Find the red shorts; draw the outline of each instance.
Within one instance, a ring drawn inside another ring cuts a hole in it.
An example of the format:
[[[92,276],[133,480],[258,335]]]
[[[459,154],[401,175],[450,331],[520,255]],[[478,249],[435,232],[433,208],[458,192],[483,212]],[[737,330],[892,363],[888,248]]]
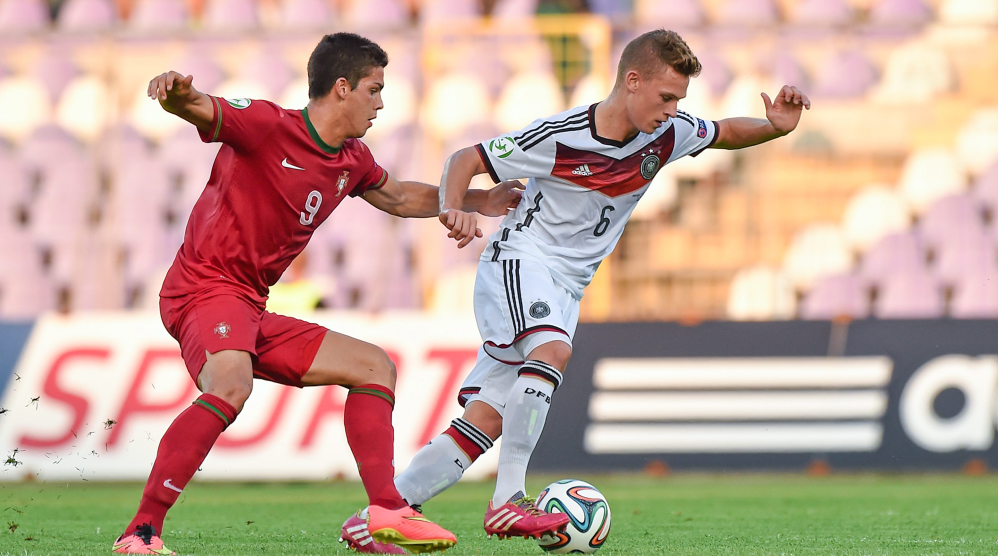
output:
[[[183,359],[192,378],[196,380],[206,360],[206,354],[226,350],[239,350],[249,352],[253,357],[254,377],[301,388],[303,375],[308,371],[328,329],[315,324],[268,312],[256,304],[235,292],[215,292],[209,294],[160,299],[161,316],[167,330],[180,344]]]

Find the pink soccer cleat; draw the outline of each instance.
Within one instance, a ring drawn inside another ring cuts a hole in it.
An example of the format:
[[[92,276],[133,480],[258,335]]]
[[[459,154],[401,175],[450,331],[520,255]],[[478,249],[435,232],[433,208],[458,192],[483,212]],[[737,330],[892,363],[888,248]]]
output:
[[[393,510],[373,505],[368,507],[368,516],[367,523],[370,534],[375,540],[381,543],[397,545],[414,553],[429,552],[448,549],[456,544],[457,540],[454,534],[425,518],[420,513],[409,507]]]
[[[501,539],[513,537],[533,538],[537,539],[546,534],[555,535],[566,528],[570,518],[565,514],[544,512],[537,507],[534,499],[525,496],[522,492],[518,492],[506,503],[498,508],[494,508],[490,499],[484,519],[484,528],[488,536],[497,535]]]
[[[127,554],[166,555],[175,555],[176,553],[165,547],[161,538],[157,536],[154,528],[149,523],[145,523],[136,527],[134,532],[130,534],[123,534],[114,543],[112,548],[115,553]]]
[[[367,509],[363,509],[350,517],[343,524],[339,542],[347,542],[347,547],[360,553],[389,554],[407,554],[403,549],[393,544],[382,543],[373,539],[369,533],[367,519]]]

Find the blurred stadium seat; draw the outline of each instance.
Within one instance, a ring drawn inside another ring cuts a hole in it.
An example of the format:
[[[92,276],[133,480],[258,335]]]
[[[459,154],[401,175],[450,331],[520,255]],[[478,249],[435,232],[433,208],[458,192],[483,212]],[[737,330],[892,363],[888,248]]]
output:
[[[281,26],[287,29],[328,29],[336,23],[335,16],[328,2],[321,0],[285,0],[281,6]]]
[[[963,231],[957,235],[951,236],[945,241],[939,244],[935,252],[935,258],[932,270],[934,275],[947,285],[953,285],[960,281],[962,277],[968,274],[982,275],[983,274],[998,273],[998,260],[995,240],[981,230],[977,232]]]
[[[972,190],[972,194],[983,202],[990,216],[990,222],[993,228],[998,221],[998,188],[998,158],[995,158],[994,162],[984,169],[975,179]]]
[[[942,23],[954,25],[991,25],[998,24],[998,3],[994,0],[944,0],[939,7],[939,18]]]
[[[870,311],[868,291],[861,278],[851,273],[846,274],[826,276],[818,280],[802,301],[800,314],[802,319],[809,320],[829,320],[845,317],[855,319],[866,318]]]
[[[32,78],[20,76],[12,76],[0,80],[0,105],[11,107],[16,106],[18,110],[6,110],[0,111],[0,135],[14,141],[19,141],[39,127],[51,120],[51,107],[46,90],[40,82]]]
[[[563,93],[554,75],[550,73],[528,72],[513,76],[502,90],[494,108],[494,126],[501,130],[515,130],[523,128],[535,120],[565,110]]]
[[[807,27],[820,27],[820,28],[845,26],[854,19],[854,11],[851,5],[844,0],[803,0],[791,11],[791,21],[795,24]]]
[[[117,18],[113,6],[109,0],[67,0],[60,8],[57,19],[58,28],[63,32],[78,33],[109,31],[115,24]]]
[[[649,25],[657,25],[669,28],[676,28],[680,29],[701,27],[706,20],[704,11],[698,0],[635,0],[635,19]]]
[[[896,49],[891,53],[885,65],[882,79],[873,92],[873,99],[885,103],[924,103],[940,95],[951,92],[956,84],[956,76],[948,57],[943,50],[930,44],[919,42],[915,42]]]
[[[43,0],[0,0],[0,32],[8,36],[14,36],[38,32],[47,29],[50,24],[48,9]]]
[[[920,26],[928,22],[932,17],[932,10],[923,0],[876,0],[869,11],[869,19],[873,25],[883,28],[910,28]]]
[[[742,321],[753,320],[780,320],[794,318],[796,311],[796,297],[792,283],[788,278],[778,271],[766,266],[757,266],[739,271],[732,280],[728,297],[726,314],[729,319]]]
[[[819,98],[846,99],[861,97],[877,82],[877,70],[865,53],[855,49],[848,49],[836,53],[823,62],[814,82],[814,95]]]
[[[254,98],[276,99],[297,76],[282,56],[274,49],[265,49],[264,51],[247,59],[242,66],[239,73],[239,79],[263,85],[258,97],[247,93],[239,96]]]
[[[424,0],[421,2],[420,19],[421,23],[426,24],[449,24],[451,20],[469,19],[476,18],[482,15],[481,4],[475,0]]]
[[[853,264],[853,254],[846,237],[841,228],[830,224],[814,224],[804,229],[795,236],[784,257],[783,270],[794,287],[800,289],[808,289],[820,278],[827,275],[843,273],[849,271]]]
[[[945,312],[945,303],[942,287],[935,277],[926,272],[893,273],[885,279],[879,290],[878,297],[874,309],[875,316],[882,319],[903,319],[936,318],[942,317]]]
[[[956,152],[961,164],[973,175],[979,174],[995,161],[998,161],[998,108],[990,108],[976,111],[970,116],[965,124],[961,127],[955,143]]]
[[[983,208],[975,198],[968,194],[964,193],[943,197],[934,202],[922,216],[919,221],[918,227],[921,237],[929,247],[937,247],[947,243],[954,237],[961,238],[966,235],[976,237],[984,233]]]
[[[170,34],[185,29],[189,26],[189,15],[185,3],[180,0],[140,0],[136,5],[134,11],[128,21],[129,28],[135,31],[152,34]]]
[[[345,4],[342,14],[342,21],[344,25],[363,31],[369,29],[394,29],[406,25],[409,21],[409,15],[403,2],[399,0],[348,0]]]
[[[865,251],[886,235],[908,229],[911,223],[909,210],[903,198],[891,189],[881,185],[869,185],[853,195],[845,209],[842,222],[844,232],[852,247],[859,251]]]
[[[257,4],[254,0],[208,0],[201,22],[205,30],[217,32],[237,32],[250,30],[256,28],[259,24],[259,18]]]
[[[49,101],[54,103],[59,100],[65,88],[80,72],[72,60],[72,52],[67,49],[59,49],[51,48],[32,66],[31,75],[41,83],[47,92]]]
[[[865,253],[859,266],[859,274],[867,284],[877,287],[881,286],[889,276],[895,273],[902,273],[913,274],[926,272],[926,254],[920,239],[915,233],[908,232],[889,234],[876,243]]]
[[[86,75],[75,79],[67,85],[56,107],[55,114],[55,122],[81,140],[93,141],[101,135],[109,121],[111,107],[110,92],[106,85],[105,80],[93,75]]]
[[[991,272],[976,273],[972,272],[960,276],[955,285],[949,313],[953,318],[962,318],[993,319],[998,318],[998,274]]]
[[[208,53],[192,48],[174,64],[175,70],[186,75],[194,75],[193,86],[199,90],[216,94],[218,85],[225,79],[225,74],[219,66],[212,59]],[[143,85],[149,83],[145,81]]]
[[[779,19],[778,5],[772,0],[727,0],[720,8],[717,20],[719,24],[735,27],[760,27],[774,25]]]
[[[901,175],[899,187],[901,193],[916,214],[921,214],[935,201],[947,195],[963,192],[967,185],[966,176],[960,163],[951,150],[939,147],[930,147],[913,152],[907,160]]]
[[[491,103],[488,93],[482,83],[471,75],[456,73],[444,76],[432,82],[426,94],[422,110],[422,124],[434,136],[441,139],[458,134],[474,124],[482,124],[490,121]]]

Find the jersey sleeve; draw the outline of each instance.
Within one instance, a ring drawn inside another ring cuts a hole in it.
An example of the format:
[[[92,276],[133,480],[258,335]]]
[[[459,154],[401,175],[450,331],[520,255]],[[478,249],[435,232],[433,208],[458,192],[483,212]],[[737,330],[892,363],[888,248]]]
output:
[[[678,110],[677,115],[673,120],[675,128],[675,146],[670,161],[675,160],[687,155],[695,157],[715,143],[720,129],[716,121],[702,119]]]
[[[359,148],[359,157],[356,171],[360,172],[360,178],[350,192],[349,196],[356,197],[362,195],[366,192],[379,189],[383,187],[387,181],[388,177],[388,172],[377,164],[369,148],[362,142],[358,140],[356,142]]]
[[[261,143],[267,136],[272,125],[283,116],[283,109],[272,103],[260,100],[240,99],[230,100],[209,95],[214,109],[213,120],[208,131],[199,130],[200,139],[205,143],[221,142],[242,150],[249,150]]]
[[[498,184],[504,181],[546,176],[550,173],[553,163],[552,157],[544,155],[546,150],[543,144],[527,145],[527,150],[515,140],[514,136],[520,136],[522,132],[513,132],[479,143],[475,147],[493,181]]]

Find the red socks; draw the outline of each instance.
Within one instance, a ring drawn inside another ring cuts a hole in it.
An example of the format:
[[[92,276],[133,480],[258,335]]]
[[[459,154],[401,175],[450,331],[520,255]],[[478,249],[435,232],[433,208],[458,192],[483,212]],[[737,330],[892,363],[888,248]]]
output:
[[[237,413],[234,407],[222,399],[210,394],[202,394],[193,404],[179,415],[165,433],[159,445],[157,456],[148,480],[136,515],[126,530],[126,534],[132,534],[137,526],[147,522],[154,527],[157,535],[162,535],[163,522],[166,514],[206,457],[219,435],[236,417]]]
[[[237,412],[228,402],[210,394],[203,394],[175,419],[161,440],[155,462],[144,490],[137,514],[125,531],[132,534],[138,525],[149,523],[161,536],[165,516],[195,473],[224,429],[235,420]],[[344,423],[347,440],[357,462],[361,477],[371,504],[391,509],[397,509],[407,506],[394,486],[394,431],[391,420],[395,397],[390,389],[378,385],[368,384],[351,389],[344,407]]]
[[[394,431],[391,420],[394,403],[394,393],[386,387],[372,384],[366,384],[350,389],[344,408],[344,422],[346,437],[357,463],[360,474],[371,504],[394,510],[407,506],[394,485]]]

